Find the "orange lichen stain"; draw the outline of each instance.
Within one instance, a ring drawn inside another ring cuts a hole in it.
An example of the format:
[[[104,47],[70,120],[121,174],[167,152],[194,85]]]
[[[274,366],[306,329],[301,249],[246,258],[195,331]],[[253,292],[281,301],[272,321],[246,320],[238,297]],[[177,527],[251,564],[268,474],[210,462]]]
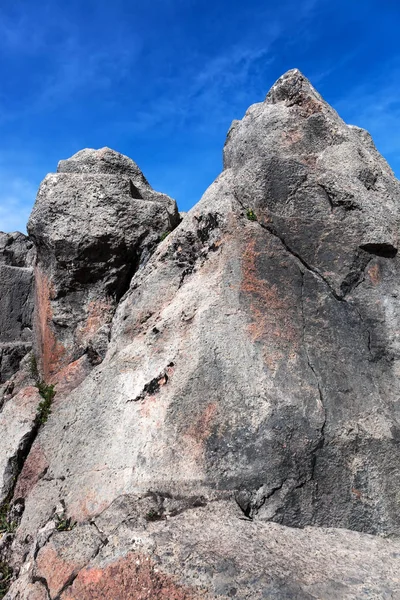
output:
[[[51,378],[50,383],[55,384],[56,386],[56,402],[57,402],[68,394],[82,382],[88,374],[91,368],[86,354],[68,365]]]
[[[217,410],[217,405],[214,403],[209,403],[204,410],[199,416],[197,420],[190,426],[185,434],[195,439],[199,443],[204,441],[210,436],[215,417]]]
[[[58,341],[52,328],[52,319],[53,315],[51,305],[51,300],[54,295],[54,289],[47,276],[36,266],[35,273],[35,292],[36,296],[35,309],[35,323],[36,337],[39,348],[40,356],[44,379],[47,380],[62,367],[66,352],[64,346]]]
[[[38,576],[45,579],[52,598],[58,595],[73,574],[79,570],[86,563],[80,564],[65,560],[60,557],[50,540],[39,552],[36,561],[36,576]]]
[[[42,399],[39,393],[37,388],[33,386],[28,386],[22,389],[8,402],[11,402],[16,415],[20,412],[24,414],[28,417],[27,409],[28,409],[31,417],[35,416],[38,405]],[[1,421],[4,417],[0,412],[0,419]]]
[[[253,237],[248,243],[243,256],[242,270],[243,274],[241,289],[250,300],[250,310],[252,317],[252,321],[249,326],[249,332],[253,341],[268,340],[274,340],[279,342],[287,342],[291,352],[293,352],[293,344],[296,340],[296,336],[293,327],[288,318],[289,308],[287,299],[281,296],[276,285],[270,285],[265,279],[260,279],[256,263],[257,257],[261,256],[262,252],[257,252],[255,248],[256,241]]]
[[[150,558],[139,554],[130,553],[126,556],[102,568],[88,567],[80,571],[72,585],[61,595],[61,600],[199,600],[205,596],[192,588],[181,585],[175,581],[173,577],[164,573],[152,562]]]
[[[367,272],[369,277],[371,281],[374,285],[378,285],[381,279],[380,270],[379,264],[374,264],[369,268]]]
[[[82,523],[98,515],[109,506],[108,502],[100,499],[94,490],[89,492],[82,491],[79,497],[76,501],[72,501],[69,505],[68,515],[75,521]],[[105,467],[104,470],[108,470]]]
[[[47,459],[42,448],[38,442],[36,441],[32,447],[30,452],[23,466],[23,468],[18,478],[14,493],[13,501],[20,498],[26,498],[41,478],[48,467]]]
[[[110,323],[114,309],[114,305],[110,298],[105,298],[101,300],[90,301],[86,307],[87,317],[84,323],[77,329],[76,338],[78,344],[85,346],[92,336],[105,324]]]
[[[297,143],[303,139],[303,135],[299,128],[295,128],[297,129],[293,129],[286,131],[282,131],[282,135],[284,142],[288,145],[292,145]]]
[[[217,411],[217,405],[214,403],[209,403],[205,408],[193,422],[191,426],[183,432],[182,439],[182,448],[185,455],[190,457],[190,459],[199,466],[203,465],[205,448],[205,442],[210,436],[213,430],[213,426],[215,422],[215,418]]]
[[[302,116],[306,118],[314,114],[322,111],[323,104],[317,99],[307,95],[302,98],[296,103],[295,107],[300,114]]]

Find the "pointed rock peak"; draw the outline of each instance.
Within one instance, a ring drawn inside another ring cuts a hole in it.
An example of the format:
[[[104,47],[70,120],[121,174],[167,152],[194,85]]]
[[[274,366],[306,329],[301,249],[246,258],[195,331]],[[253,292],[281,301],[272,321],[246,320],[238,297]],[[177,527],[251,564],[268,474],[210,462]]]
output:
[[[275,104],[284,101],[290,105],[299,104],[299,105],[304,104],[305,100],[310,99],[323,102],[321,97],[306,77],[297,69],[293,69],[288,71],[277,80],[267,95],[266,100],[267,103]]]
[[[130,158],[118,152],[107,147],[99,149],[86,148],[78,152],[68,159],[59,161],[57,171],[59,173],[65,173],[118,174],[136,177],[140,176],[144,181],[144,177],[138,165]]]

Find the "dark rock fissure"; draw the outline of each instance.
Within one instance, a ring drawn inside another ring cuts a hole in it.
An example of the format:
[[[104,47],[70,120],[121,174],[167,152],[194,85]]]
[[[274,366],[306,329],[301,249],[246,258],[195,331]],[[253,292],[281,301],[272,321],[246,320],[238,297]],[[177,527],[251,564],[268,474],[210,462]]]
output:
[[[294,257],[311,273],[322,281],[328,288],[336,300],[341,301],[345,301],[344,296],[337,293],[326,278],[320,273],[318,269],[310,265],[296,252],[289,246],[283,236],[278,233],[275,227],[266,224],[258,221],[261,227],[280,240],[286,251]],[[350,290],[348,289],[346,293]]]
[[[32,574],[32,583],[40,583],[45,589],[49,599],[53,600],[51,595],[47,580],[46,579],[46,578],[34,574],[33,576]]]
[[[393,246],[393,245],[385,243],[368,243],[360,246],[361,249],[370,254],[381,257],[386,258],[393,258],[397,255],[398,249]]]
[[[9,303],[12,328],[7,317],[0,322],[0,378],[15,369],[21,355],[9,344],[34,342],[45,381],[54,382],[60,392],[50,420],[37,439],[39,419],[15,451],[26,429],[9,427],[14,457],[0,462],[19,476],[18,497],[11,511],[22,514],[9,557],[18,581],[9,598],[25,600],[24,581],[40,598],[127,597],[136,593],[153,593],[153,569],[176,574],[195,591],[208,596],[259,597],[269,595],[298,598],[395,594],[400,552],[396,540],[382,546],[377,535],[397,536],[400,530],[397,495],[400,480],[397,418],[399,325],[398,257],[399,183],[365,131],[345,124],[296,69],[279,78],[264,101],[250,108],[243,119],[232,124],[224,150],[224,170],[182,223],[174,200],[152,189],[134,161],[107,148],[81,151],[64,162],[42,182],[28,227],[32,240],[0,235],[0,278],[9,283],[2,297]],[[27,385],[20,369],[5,390],[5,403]],[[33,328],[29,315],[32,264],[35,268],[36,293]],[[154,596],[173,596],[164,580],[157,579]],[[30,409],[38,400],[34,391],[17,399]],[[117,564],[132,550],[132,563]],[[52,559],[62,579],[53,578]]]
[[[161,387],[166,385],[169,379],[168,370],[174,366],[174,362],[170,362],[167,366],[158,376],[154,378],[144,385],[142,392],[139,395],[132,399],[128,400],[128,402],[138,402],[144,400],[148,396],[156,394],[159,392]]]

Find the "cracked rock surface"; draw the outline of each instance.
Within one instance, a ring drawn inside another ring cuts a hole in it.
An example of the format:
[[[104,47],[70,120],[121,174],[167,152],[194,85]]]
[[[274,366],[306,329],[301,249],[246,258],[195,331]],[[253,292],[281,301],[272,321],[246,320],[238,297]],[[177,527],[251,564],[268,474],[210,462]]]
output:
[[[180,221],[175,200],[153,190],[136,164],[131,159],[108,148],[98,150],[86,149],[59,163],[57,173],[47,175],[40,186],[35,205],[28,223],[28,232],[36,248],[35,279],[36,296],[35,307],[36,350],[39,355],[44,376],[48,379],[86,353],[93,364],[98,364],[104,357],[108,344],[111,320],[117,303],[129,287],[130,280],[138,267],[146,261],[163,233],[171,231]]]
[[[21,359],[27,354],[32,346],[33,279],[32,265],[33,261],[33,243],[21,233],[8,234],[0,232],[0,366],[0,385],[13,376],[18,370]]]
[[[398,240],[400,185],[365,130],[346,125],[297,69],[278,80],[262,103],[250,107],[242,121],[233,122],[224,147],[224,170],[178,226],[179,216],[171,200],[152,191],[133,161],[109,150],[86,150],[59,164],[59,171],[44,180],[28,227],[36,248],[36,339],[45,376],[57,382],[58,389],[48,422],[40,429],[20,475],[15,494],[25,507],[13,544],[10,562],[17,576],[6,600],[26,600],[31,592],[50,600],[239,598],[316,599],[400,598],[400,423],[399,343],[400,321]],[[90,305],[111,301],[110,308],[90,319]],[[164,229],[174,230],[155,247]],[[81,228],[83,204],[89,225]],[[105,328],[108,340],[103,347],[99,340]],[[60,530],[60,511],[68,530]]]

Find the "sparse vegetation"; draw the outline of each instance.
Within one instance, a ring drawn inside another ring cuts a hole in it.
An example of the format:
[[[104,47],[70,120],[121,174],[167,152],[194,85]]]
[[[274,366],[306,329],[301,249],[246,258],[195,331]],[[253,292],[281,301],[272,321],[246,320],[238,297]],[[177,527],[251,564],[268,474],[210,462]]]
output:
[[[43,399],[39,404],[36,417],[36,423],[40,426],[46,422],[51,412],[51,407],[55,394],[55,386],[52,384],[47,384],[40,376],[38,368],[36,356],[32,353],[30,360],[30,373],[35,382],[35,384],[38,389],[39,393]]]
[[[66,519],[64,519],[56,514],[57,523],[56,526],[57,531],[70,531],[76,526],[76,522],[72,521],[72,518],[70,517]]]
[[[8,564],[4,562],[0,562],[0,599],[4,598],[7,593],[10,586],[12,575],[12,571]]]
[[[160,237],[160,241],[162,242],[163,241],[167,238],[170,233],[170,231],[166,231],[162,233]]]
[[[17,523],[9,520],[8,515],[9,506],[8,504],[4,504],[2,508],[0,510],[0,534],[9,533],[14,533],[17,527]]]
[[[0,534],[9,533],[14,533],[17,527],[17,523],[13,521],[10,521],[9,515],[10,507],[10,503],[12,495],[11,491],[8,496],[3,503],[0,508]]]
[[[35,380],[36,384],[40,379],[40,377],[38,369],[37,360],[35,355],[32,351],[32,353],[30,357],[30,373],[31,377]]]
[[[248,220],[253,221],[257,221],[257,217],[255,213],[252,209],[248,209],[246,215]]]
[[[159,511],[158,511],[154,509],[150,509],[147,513],[145,517],[147,521],[151,521],[149,522],[160,520],[162,517]]]
[[[36,417],[36,422],[40,425],[44,424],[48,419],[51,412],[51,407],[56,391],[55,393],[54,385],[48,385],[42,381],[38,381],[37,386],[39,392],[43,399],[39,404]]]

